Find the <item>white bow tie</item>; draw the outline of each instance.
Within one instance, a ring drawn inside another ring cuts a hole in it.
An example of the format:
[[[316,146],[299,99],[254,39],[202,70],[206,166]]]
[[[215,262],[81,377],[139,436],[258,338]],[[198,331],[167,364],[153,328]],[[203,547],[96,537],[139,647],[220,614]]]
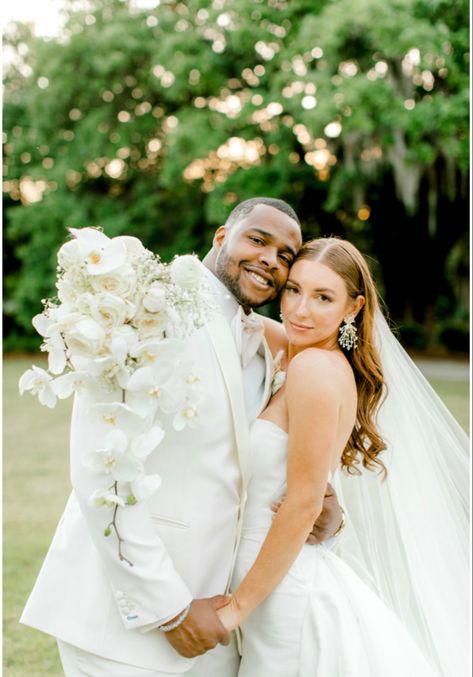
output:
[[[264,333],[264,327],[261,319],[252,311],[247,316],[240,305],[231,323],[231,330],[234,338],[237,351],[240,355],[242,368],[247,366],[256,353],[261,343]]]

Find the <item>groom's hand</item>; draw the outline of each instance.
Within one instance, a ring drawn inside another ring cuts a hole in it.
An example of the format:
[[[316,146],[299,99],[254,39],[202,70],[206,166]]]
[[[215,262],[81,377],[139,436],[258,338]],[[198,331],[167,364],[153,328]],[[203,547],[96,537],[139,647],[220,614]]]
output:
[[[328,483],[324,499],[322,511],[315,523],[306,543],[315,544],[320,543],[332,537],[339,528],[343,520],[343,515],[335,491],[332,486]]]
[[[166,637],[175,650],[181,655],[188,658],[200,655],[220,644],[228,645],[231,636],[218,617],[216,610],[226,603],[228,599],[224,596],[218,595],[211,598],[193,600],[188,614],[183,622],[175,629],[166,633]]]
[[[343,520],[343,516],[335,491],[332,486],[328,483],[324,499],[322,511],[314,524],[313,528],[306,541],[309,544],[318,544],[332,537],[339,528]],[[272,507],[273,513],[277,511],[282,503],[274,503]]]

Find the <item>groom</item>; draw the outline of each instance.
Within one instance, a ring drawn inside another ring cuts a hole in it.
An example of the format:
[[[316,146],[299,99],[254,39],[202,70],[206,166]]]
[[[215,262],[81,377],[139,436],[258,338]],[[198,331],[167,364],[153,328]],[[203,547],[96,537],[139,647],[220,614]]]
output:
[[[215,234],[212,248],[202,262],[221,307],[221,314],[187,340],[186,351],[198,363],[204,387],[209,396],[212,420],[197,429],[168,434],[149,460],[146,471],[162,476],[162,486],[147,503],[139,503],[121,512],[119,527],[127,557],[134,565],[119,560],[114,539],[103,537],[104,513],[91,507],[88,500],[96,479],[82,461],[83,455],[100,446],[99,433],[87,417],[92,401],[86,392],[76,396],[71,426],[71,467],[72,493],[22,617],[21,622],[56,636],[66,677],[90,676],[131,677],[162,677],[186,673],[190,677],[236,677],[239,659],[234,636],[230,637],[215,613],[229,584],[245,500],[249,461],[248,426],[269,400],[273,368],[272,358],[251,309],[276,298],[286,281],[290,266],[302,243],[299,220],[291,207],[280,199],[254,198],[238,205]],[[317,540],[325,540],[337,530],[342,517],[335,497],[331,498],[314,528]]]

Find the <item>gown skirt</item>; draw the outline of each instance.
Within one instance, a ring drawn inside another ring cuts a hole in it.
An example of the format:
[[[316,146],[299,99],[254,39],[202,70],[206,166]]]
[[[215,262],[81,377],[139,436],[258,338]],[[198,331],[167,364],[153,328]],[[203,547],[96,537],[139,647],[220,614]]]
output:
[[[305,545],[281,583],[265,601],[257,607],[242,626],[242,659],[238,677],[438,677],[438,673],[395,615],[342,559],[324,544]],[[234,591],[254,562],[271,524],[272,514],[269,505],[284,494],[286,486],[287,433],[266,419],[257,419],[251,430],[252,454],[252,477],[249,487],[241,540],[232,585]]]

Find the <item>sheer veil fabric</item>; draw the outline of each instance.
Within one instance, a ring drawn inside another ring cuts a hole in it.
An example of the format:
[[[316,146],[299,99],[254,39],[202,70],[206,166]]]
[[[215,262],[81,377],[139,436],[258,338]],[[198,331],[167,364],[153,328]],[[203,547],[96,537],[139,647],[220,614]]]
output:
[[[347,526],[337,551],[398,615],[442,677],[465,677],[471,674],[469,645],[471,634],[469,608],[470,591],[469,560],[469,448],[467,436],[395,338],[382,314],[378,313],[376,320],[376,340],[381,356],[388,393],[378,415],[379,428],[388,446],[382,457],[388,470],[388,477],[384,482],[374,472],[363,470],[362,476],[335,475],[334,486],[347,515]]]

